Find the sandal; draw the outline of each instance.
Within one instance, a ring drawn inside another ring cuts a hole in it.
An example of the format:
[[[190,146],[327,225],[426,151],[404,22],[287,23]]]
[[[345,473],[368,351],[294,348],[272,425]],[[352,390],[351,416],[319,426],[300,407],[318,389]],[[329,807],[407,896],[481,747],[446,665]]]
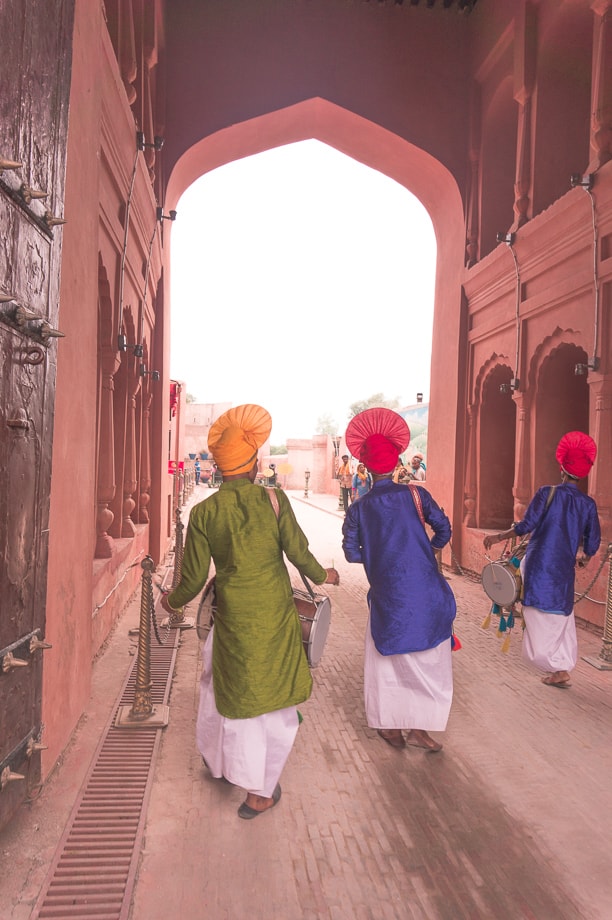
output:
[[[281,789],[280,784],[277,784],[272,796],[272,804],[261,810],[255,809],[248,805],[245,800],[239,807],[237,811],[239,817],[248,820],[252,819],[268,811],[276,805],[280,799],[281,795]]]

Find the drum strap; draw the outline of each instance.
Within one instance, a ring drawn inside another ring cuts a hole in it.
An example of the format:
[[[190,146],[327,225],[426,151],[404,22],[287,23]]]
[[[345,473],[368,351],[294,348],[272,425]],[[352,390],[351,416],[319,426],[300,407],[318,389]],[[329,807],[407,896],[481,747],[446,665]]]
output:
[[[411,482],[407,485],[412,496],[415,507],[418,515],[423,527],[425,527],[425,521],[421,498],[417,486]]]
[[[278,497],[274,488],[264,487],[268,495],[278,521],[280,510]],[[300,573],[303,582],[309,594],[314,602],[315,596],[313,588],[302,573]]]
[[[274,510],[275,515],[278,521],[280,510],[278,497],[274,488],[264,487],[269,497],[271,503]]]

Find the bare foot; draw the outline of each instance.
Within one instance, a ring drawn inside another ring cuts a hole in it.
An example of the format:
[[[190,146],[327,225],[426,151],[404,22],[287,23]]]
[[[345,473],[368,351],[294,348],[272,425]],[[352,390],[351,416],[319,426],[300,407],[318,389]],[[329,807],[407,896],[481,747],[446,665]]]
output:
[[[425,730],[417,730],[413,729],[408,732],[406,738],[406,744],[424,749],[428,752],[434,753],[439,751],[443,748],[442,744],[431,738]]]
[[[389,744],[396,748],[405,748],[405,742],[402,733],[400,729],[377,729],[378,735]]]
[[[271,807],[275,804],[273,797],[265,797],[250,793],[248,793],[245,800],[245,804],[250,808],[261,813]]]

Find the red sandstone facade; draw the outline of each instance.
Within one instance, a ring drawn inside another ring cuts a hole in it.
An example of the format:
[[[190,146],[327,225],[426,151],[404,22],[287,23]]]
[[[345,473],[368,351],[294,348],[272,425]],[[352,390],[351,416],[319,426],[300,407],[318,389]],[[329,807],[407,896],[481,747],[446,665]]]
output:
[[[53,646],[24,667],[0,674],[0,709],[21,714],[0,732],[0,763],[44,722],[43,776],[49,772],[70,737],[88,698],[92,662],[141,576],[139,561],[146,552],[160,562],[171,541],[174,479],[168,472],[173,426],[169,372],[171,213],[183,191],[206,170],[278,145],[315,137],[404,184],[429,209],[438,247],[428,446],[428,487],[453,518],[453,550],[464,567],[481,569],[483,532],[519,518],[536,486],[555,479],[554,445],[563,431],[581,427],[598,441],[599,457],[587,486],[601,510],[605,547],[612,534],[612,309],[612,0],[491,0],[443,5],[335,0],[32,0],[0,9],[2,106],[0,117],[0,216],[3,244],[0,266],[0,341],[3,351],[1,537],[5,560],[1,574],[0,652],[36,628]],[[22,796],[14,783],[0,794],[0,822]],[[585,600],[580,614],[601,626],[602,607]],[[49,198],[26,200],[35,183]],[[48,335],[44,323],[65,333],[60,341]],[[39,771],[37,753],[28,768],[34,781]],[[48,225],[55,215],[68,223]],[[591,592],[602,601],[600,583]]]

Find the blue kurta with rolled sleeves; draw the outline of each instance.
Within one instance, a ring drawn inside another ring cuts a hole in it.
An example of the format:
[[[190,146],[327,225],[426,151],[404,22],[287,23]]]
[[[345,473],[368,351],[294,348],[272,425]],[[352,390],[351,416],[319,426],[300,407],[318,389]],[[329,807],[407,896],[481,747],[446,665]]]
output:
[[[523,520],[513,525],[517,536],[531,535],[526,551],[524,565],[524,605],[536,607],[545,612],[568,615],[572,612],[574,604],[575,566],[576,556],[581,547],[587,556],[593,556],[599,548],[601,538],[600,525],[595,500],[579,491],[574,481],[557,485],[548,510],[545,506],[552,486],[542,487],[537,491],[529,505]]]
[[[404,654],[433,648],[450,638],[456,611],[455,599],[448,584],[439,571],[434,549],[442,548],[450,541],[451,531],[449,520],[425,488],[402,485],[385,479],[375,482],[370,492],[349,508],[343,526],[343,548],[347,561],[363,563],[369,583],[370,627],[375,646],[382,655]],[[418,489],[425,519],[434,532],[431,540],[419,517],[411,493],[412,488]]]

